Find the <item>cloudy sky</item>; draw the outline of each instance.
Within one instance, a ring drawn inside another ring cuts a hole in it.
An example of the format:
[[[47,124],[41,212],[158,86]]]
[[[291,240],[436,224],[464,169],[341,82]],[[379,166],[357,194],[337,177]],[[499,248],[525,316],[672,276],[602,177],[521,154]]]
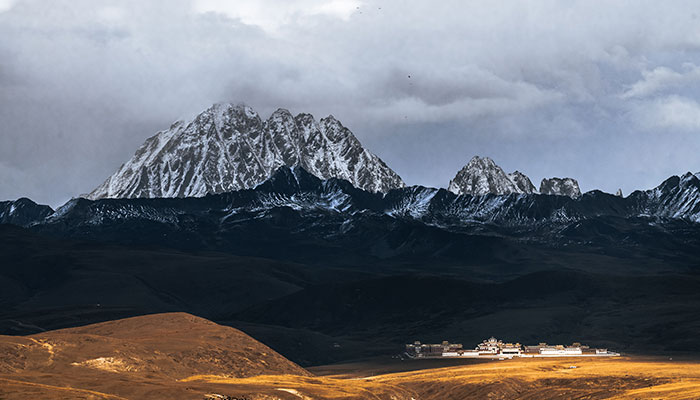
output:
[[[146,137],[219,101],[244,102],[266,117],[278,107],[322,117],[332,113],[356,134],[366,147],[384,159],[407,183],[443,187],[473,155],[490,156],[508,172],[518,169],[531,177],[536,186],[543,177],[570,176],[578,179],[583,190],[625,191],[654,187],[669,175],[700,171],[700,1],[489,1],[235,0],[100,1],[96,0],[0,0],[0,200],[24,196],[56,206],[76,195],[92,190],[131,156]]]

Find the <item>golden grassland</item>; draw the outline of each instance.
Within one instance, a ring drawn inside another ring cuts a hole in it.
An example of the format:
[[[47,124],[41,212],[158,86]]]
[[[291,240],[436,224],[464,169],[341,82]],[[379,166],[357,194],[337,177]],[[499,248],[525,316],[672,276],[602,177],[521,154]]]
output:
[[[626,358],[604,359],[568,358],[564,359],[523,359],[440,369],[417,371],[379,376],[371,379],[378,382],[388,382],[414,391],[423,399],[468,399],[472,398],[565,399],[571,398],[590,399],[700,399],[700,364],[668,361],[642,361]]]
[[[394,373],[363,377],[360,368],[354,376],[348,373],[318,377],[278,376],[262,376],[238,379],[215,376],[195,376],[182,380],[223,384],[240,389],[259,390],[268,389],[290,389],[298,398],[307,399],[446,399],[700,399],[700,363],[653,360],[637,360],[625,357],[612,359],[592,358],[518,359],[443,368]]]
[[[303,377],[291,375],[266,375],[257,377],[243,378],[228,378],[216,376],[195,376],[182,380],[188,382],[195,381],[230,385],[239,390],[245,388],[249,391],[248,398],[255,394],[275,392],[282,398],[284,393],[294,394],[298,398],[323,399],[408,399],[416,395],[411,391],[387,382],[380,382],[364,379],[350,379],[326,377]]]
[[[700,399],[700,362],[622,357],[613,359],[591,358],[524,359],[505,360],[437,368],[427,368],[404,372],[388,372],[409,368],[414,361],[395,361],[395,365],[382,364],[383,373],[376,373],[377,367],[372,361],[325,367],[315,368],[316,376],[292,375],[264,375],[248,377],[234,377],[221,374],[196,374],[182,378],[168,377],[130,370],[105,370],[82,365],[63,373],[55,370],[50,373],[36,371],[17,374],[0,373],[0,400],[35,398],[54,399],[203,399],[208,395],[224,395],[246,400],[373,399],[401,400],[502,399]]]

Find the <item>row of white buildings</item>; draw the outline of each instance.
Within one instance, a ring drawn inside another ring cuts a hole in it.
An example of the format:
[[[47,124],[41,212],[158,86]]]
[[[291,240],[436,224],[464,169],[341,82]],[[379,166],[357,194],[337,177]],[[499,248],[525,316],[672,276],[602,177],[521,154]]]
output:
[[[440,344],[423,344],[418,341],[406,345],[406,354],[412,358],[440,358],[444,357],[483,358],[542,357],[575,357],[598,356],[619,356],[619,353],[611,352],[606,349],[594,349],[579,343],[574,343],[570,346],[560,345],[550,345],[546,343],[530,346],[524,346],[519,343],[507,343],[492,337],[479,344],[472,350],[463,349],[462,344],[449,343],[445,341]]]

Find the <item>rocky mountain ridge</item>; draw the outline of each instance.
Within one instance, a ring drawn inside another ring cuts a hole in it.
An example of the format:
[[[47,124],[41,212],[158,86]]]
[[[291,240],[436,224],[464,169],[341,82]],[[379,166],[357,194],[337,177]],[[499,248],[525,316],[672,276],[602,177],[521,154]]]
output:
[[[450,182],[448,186],[448,190],[458,195],[462,194],[479,195],[492,194],[501,195],[513,193],[524,193],[522,189],[490,158],[475,156],[462,168]],[[512,177],[516,179],[527,179],[524,186],[529,187],[533,186],[524,175],[513,173]]]
[[[265,121],[249,106],[223,103],[213,105],[189,122],[177,121],[169,128],[148,139],[135,154],[101,185],[88,195],[88,199],[120,198],[200,197],[206,195],[252,188],[269,177],[281,166],[301,166],[319,178],[342,178],[367,191],[382,192],[405,186],[401,178],[378,157],[362,147],[354,134],[331,115],[317,122],[310,114],[292,115],[288,110],[278,109]]]
[[[0,224],[4,223],[24,226],[32,223],[36,221],[40,221],[51,215],[54,211],[52,208],[46,205],[40,205],[27,198],[22,198],[12,201],[0,201]]]
[[[574,198],[582,196],[577,180],[570,178],[559,178],[556,177],[547,179],[547,177],[541,181],[539,193],[547,195],[561,195]]]
[[[566,196],[574,198],[581,195],[577,180],[570,178],[558,178],[542,179],[539,192],[526,175],[518,171],[508,174],[489,157],[474,156],[456,175],[449,183],[448,190],[458,195],[464,194],[477,195],[493,194],[497,195],[514,194],[541,194]]]
[[[217,226],[267,213],[272,209],[289,208],[303,215],[318,213],[342,220],[368,214],[388,216],[392,218],[413,220],[441,226],[469,226],[486,223],[507,226],[531,227],[543,224],[564,225],[596,217],[626,218],[650,217],[677,219],[700,223],[700,179],[691,173],[669,178],[655,189],[635,192],[624,198],[598,191],[588,192],[576,198],[536,194],[480,195],[456,195],[448,190],[414,186],[392,190],[385,194],[369,192],[356,188],[348,181],[334,178],[321,180],[301,167],[281,167],[267,180],[255,188],[196,198],[166,199],[107,199],[95,201],[84,199],[73,199],[48,216],[46,211],[32,219],[32,214],[19,219],[17,224],[25,226],[35,225],[60,229],[71,226],[94,226],[132,220],[145,220],[177,226],[193,219]]]

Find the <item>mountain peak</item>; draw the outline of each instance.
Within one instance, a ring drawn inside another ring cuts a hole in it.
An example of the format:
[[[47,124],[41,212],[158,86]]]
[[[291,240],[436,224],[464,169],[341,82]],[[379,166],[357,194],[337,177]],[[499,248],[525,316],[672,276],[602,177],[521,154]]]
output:
[[[28,198],[23,197],[13,201],[0,201],[0,224],[11,223],[9,224],[24,225],[28,225],[34,221],[42,220],[50,215],[55,211],[48,206],[44,205],[40,205]]]
[[[448,190],[458,195],[463,194],[477,195],[494,194],[501,195],[513,193],[528,193],[522,189],[489,157],[484,157],[474,156],[457,174],[449,183]],[[517,179],[522,186],[527,187],[526,182],[521,178],[524,177],[529,183],[529,179],[523,174],[518,172],[512,174],[513,178]]]
[[[189,127],[194,124],[201,129],[190,129],[187,134],[202,135],[209,135],[230,136],[226,133],[233,127],[240,126],[252,126],[261,124],[260,116],[250,107],[242,103],[235,104],[231,103],[216,103],[199,114],[192,121],[183,123],[179,126],[184,129]]]
[[[541,181],[539,193],[546,195],[554,195],[567,196],[573,198],[581,197],[581,192],[577,180],[570,178],[560,178],[554,177],[548,179],[546,178]]]
[[[509,179],[514,183],[521,193],[530,194],[537,193],[537,190],[528,177],[524,174],[517,170],[512,173],[508,174]]]
[[[518,170],[508,174],[489,157],[474,156],[457,174],[449,183],[448,190],[459,195],[463,194],[478,195],[492,194],[501,195],[514,193],[519,194],[533,194],[538,192],[528,177]],[[574,198],[581,196],[577,180],[570,178],[552,178],[542,180],[539,193],[553,195],[562,195]]]
[[[205,112],[208,110],[215,111],[222,111],[233,110],[246,112],[246,111],[250,112],[254,112],[254,110],[246,104],[241,102],[237,103],[225,102],[218,102],[211,105]]]
[[[697,176],[697,174],[694,174],[690,172],[688,172],[683,175],[682,174],[681,180],[684,181],[696,181],[700,180],[700,177]]]
[[[689,172],[681,176],[671,176],[654,189],[643,191],[636,191],[629,196],[640,202],[641,208],[645,214],[650,214],[667,217],[689,219],[700,223],[700,178],[695,174]]]
[[[271,115],[270,119],[279,118],[290,119],[294,119],[293,115],[292,114],[288,109],[282,108],[278,108],[278,109],[274,111]]]
[[[243,103],[233,103],[222,102],[214,104],[206,110],[198,115],[208,115],[206,114],[217,116],[218,118],[222,118],[226,116],[234,115],[246,118],[259,118],[258,113],[250,107]]]
[[[494,160],[489,157],[481,157],[477,155],[476,155],[472,157],[472,159],[468,162],[467,166],[474,167],[474,166],[491,167],[495,167],[499,168],[495,162],[494,161]]]
[[[216,103],[188,122],[178,123],[148,139],[127,162],[101,185],[88,195],[89,199],[110,198],[166,197],[199,197],[209,194],[252,188],[269,177],[281,166],[301,166],[312,174],[323,179],[335,177],[348,180],[357,187],[371,192],[382,192],[405,186],[401,178],[378,157],[365,149],[351,131],[332,116],[323,119],[318,124],[310,114],[300,114],[295,118],[287,109],[277,109],[264,123],[253,109],[243,104]]]

